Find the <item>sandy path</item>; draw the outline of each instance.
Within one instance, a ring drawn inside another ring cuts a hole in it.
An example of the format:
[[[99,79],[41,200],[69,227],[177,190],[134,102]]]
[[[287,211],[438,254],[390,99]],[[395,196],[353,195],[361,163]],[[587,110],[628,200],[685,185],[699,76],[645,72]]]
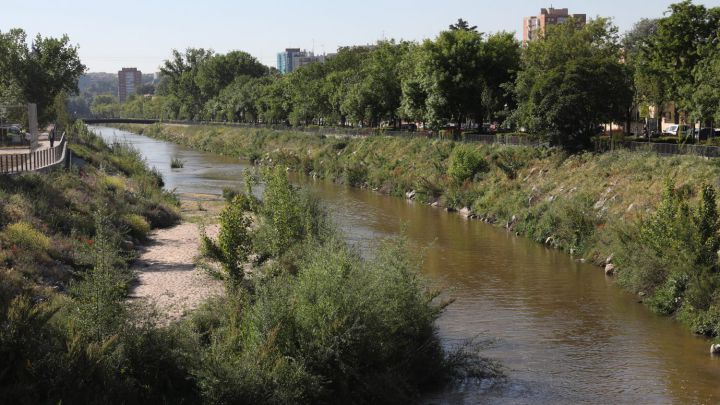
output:
[[[224,293],[222,282],[214,279],[195,267],[194,260],[198,252],[200,240],[198,226],[192,223],[184,222],[172,228],[153,231],[150,235],[151,242],[141,250],[141,255],[133,266],[138,278],[138,283],[131,292],[130,298],[144,300],[156,306],[163,324],[177,320],[209,298]],[[217,232],[217,225],[207,227],[208,234],[212,236]]]

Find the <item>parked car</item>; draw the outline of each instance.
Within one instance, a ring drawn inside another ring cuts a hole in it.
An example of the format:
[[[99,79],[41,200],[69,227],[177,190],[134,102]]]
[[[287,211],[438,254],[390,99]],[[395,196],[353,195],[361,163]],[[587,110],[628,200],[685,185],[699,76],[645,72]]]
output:
[[[706,127],[698,129],[696,128],[693,130],[694,138],[702,141],[716,136],[716,132],[717,131],[712,128]]]
[[[687,135],[689,130],[692,129],[687,125],[679,125],[675,124],[670,126],[664,130],[663,130],[662,134],[665,136],[670,136]]]
[[[3,142],[7,142],[18,143],[22,140],[22,136],[23,134],[21,129],[19,125],[15,124],[2,124],[0,127],[0,138]]]

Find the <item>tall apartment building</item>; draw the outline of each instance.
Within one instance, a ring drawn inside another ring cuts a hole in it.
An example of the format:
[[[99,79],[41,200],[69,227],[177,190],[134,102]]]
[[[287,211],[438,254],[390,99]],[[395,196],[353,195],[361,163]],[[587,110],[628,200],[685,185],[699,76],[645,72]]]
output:
[[[122,68],[122,70],[118,72],[118,99],[120,103],[124,103],[130,94],[136,94],[142,86],[142,72],[134,68]]]
[[[301,51],[300,48],[287,48],[284,52],[277,53],[277,68],[281,74],[286,74],[298,69],[299,68],[314,63],[323,63],[330,57],[334,54],[322,55],[316,55],[312,52],[304,50]]]
[[[569,14],[569,10],[567,8],[559,9],[553,8],[542,8],[540,14],[536,16],[525,17],[523,27],[523,44],[534,40],[540,37],[544,31],[546,26],[564,23],[568,18],[573,18],[581,24],[585,24],[587,20],[586,14]]]

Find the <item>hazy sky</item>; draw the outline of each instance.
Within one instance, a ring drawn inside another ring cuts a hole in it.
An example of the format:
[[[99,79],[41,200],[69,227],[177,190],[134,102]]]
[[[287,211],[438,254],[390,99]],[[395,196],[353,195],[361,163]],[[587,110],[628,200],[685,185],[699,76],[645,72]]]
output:
[[[204,47],[220,52],[238,49],[249,52],[265,64],[275,66],[276,53],[287,47],[314,49],[318,53],[335,51],[338,46],[371,43],[383,38],[417,40],[432,37],[459,18],[464,18],[484,32],[513,31],[521,36],[523,16],[537,14],[542,7],[550,7],[550,2],[530,0],[355,0],[253,1],[235,0],[125,0],[103,1],[77,0],[0,0],[0,32],[16,27],[23,28],[32,36],[39,32],[47,36],[69,35],[72,42],[79,45],[81,58],[92,72],[114,72],[123,67],[137,67],[144,72],[155,72],[173,48]],[[610,0],[596,1],[566,0],[552,4],[557,8],[568,7],[571,13],[585,13],[592,17],[600,15],[613,18],[623,32],[643,17],[659,17],[673,1],[659,0]],[[720,0],[696,0],[696,4],[720,7]]]

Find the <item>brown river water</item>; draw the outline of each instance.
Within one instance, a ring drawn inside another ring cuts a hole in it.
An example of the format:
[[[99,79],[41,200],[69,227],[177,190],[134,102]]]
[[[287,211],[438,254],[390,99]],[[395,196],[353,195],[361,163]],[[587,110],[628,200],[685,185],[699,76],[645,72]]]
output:
[[[486,403],[509,404],[567,404],[590,403],[607,404],[720,403],[720,358],[710,357],[708,341],[694,336],[673,320],[654,315],[631,294],[624,292],[598,268],[575,262],[568,256],[484,223],[462,219],[459,215],[369,191],[340,186],[327,181],[296,180],[319,196],[350,243],[365,251],[378,240],[403,233],[424,259],[423,274],[455,300],[438,322],[441,338],[450,347],[474,339],[493,342],[483,353],[504,365],[508,378],[504,384],[466,384],[453,387],[427,398],[425,403],[464,404]],[[247,163],[234,158],[186,149],[174,144],[109,128],[94,128],[107,140],[126,141],[136,147],[149,163],[162,173],[167,189],[183,193],[221,194],[223,187],[241,188]],[[183,169],[170,169],[170,160],[177,156],[185,162]]]

